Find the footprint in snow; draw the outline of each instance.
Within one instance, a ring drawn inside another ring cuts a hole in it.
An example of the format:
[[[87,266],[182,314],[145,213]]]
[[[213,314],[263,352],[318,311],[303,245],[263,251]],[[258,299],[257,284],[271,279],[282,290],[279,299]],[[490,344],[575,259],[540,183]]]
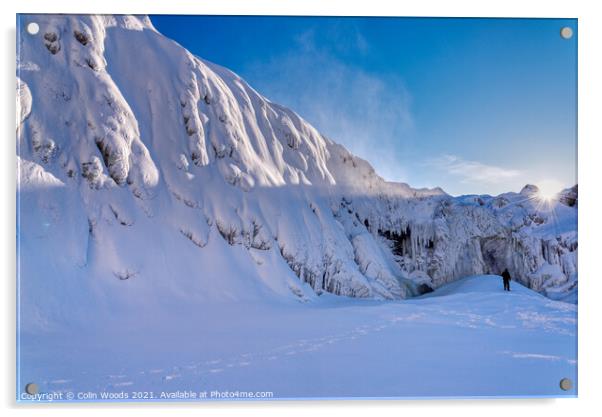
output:
[[[52,384],[59,385],[65,384],[72,381],[69,379],[56,379],[58,380],[53,380],[48,383]]]
[[[304,352],[313,352],[318,350],[319,348],[319,346],[311,346],[307,347],[307,348],[302,351]]]

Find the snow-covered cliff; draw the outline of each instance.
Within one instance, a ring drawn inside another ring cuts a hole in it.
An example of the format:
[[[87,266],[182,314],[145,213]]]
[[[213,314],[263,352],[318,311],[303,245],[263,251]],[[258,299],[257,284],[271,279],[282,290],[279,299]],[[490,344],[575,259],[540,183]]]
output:
[[[450,197],[439,189],[414,189],[405,184],[385,182],[369,164],[318,132],[294,112],[269,101],[228,70],[198,58],[156,31],[146,16],[21,16],[18,30],[17,95],[17,136],[19,172],[19,209],[18,228],[22,325],[34,329],[89,313],[90,302],[106,311],[145,311],[158,304],[212,302],[217,300],[310,299],[324,292],[353,297],[406,298],[467,275],[500,272],[505,267],[523,284],[554,298],[574,297],[577,283],[577,188],[563,191],[562,198],[544,205],[533,187],[504,195]],[[25,24],[35,20],[41,27],[37,36],[26,33]]]

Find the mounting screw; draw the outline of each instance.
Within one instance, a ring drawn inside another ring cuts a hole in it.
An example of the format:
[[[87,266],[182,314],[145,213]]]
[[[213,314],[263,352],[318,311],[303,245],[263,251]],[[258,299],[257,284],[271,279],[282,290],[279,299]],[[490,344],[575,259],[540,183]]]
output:
[[[572,383],[571,379],[568,378],[564,378],[560,380],[560,388],[565,391],[567,391],[571,389],[572,387]]]
[[[38,393],[38,388],[37,384],[33,383],[28,383],[25,387],[25,391],[27,394],[34,395]]]
[[[561,37],[564,39],[568,39],[572,38],[573,34],[573,30],[569,27],[563,27],[560,32]]]
[[[32,22],[28,24],[26,28],[27,32],[31,35],[35,35],[39,32],[39,28],[40,29],[38,24],[34,22]]]

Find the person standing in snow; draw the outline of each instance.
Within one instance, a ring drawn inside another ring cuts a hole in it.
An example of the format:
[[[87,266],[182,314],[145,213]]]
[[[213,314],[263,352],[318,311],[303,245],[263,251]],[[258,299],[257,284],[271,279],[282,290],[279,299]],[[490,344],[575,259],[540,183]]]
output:
[[[509,273],[508,269],[504,269],[504,270],[501,275],[503,279],[504,290],[506,291],[510,291],[510,285],[511,277]]]

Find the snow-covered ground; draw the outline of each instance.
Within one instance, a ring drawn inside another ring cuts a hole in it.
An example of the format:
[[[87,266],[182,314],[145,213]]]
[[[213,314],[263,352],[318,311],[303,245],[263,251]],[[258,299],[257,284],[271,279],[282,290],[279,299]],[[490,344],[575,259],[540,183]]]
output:
[[[575,396],[578,388],[565,392],[559,388],[559,380],[567,376],[576,382],[576,306],[548,299],[514,282],[511,291],[504,293],[499,276],[474,276],[447,285],[422,298],[400,301],[353,300],[326,295],[313,303],[222,304],[217,315],[211,305],[198,307],[196,311],[174,311],[172,316],[150,316],[144,320],[115,317],[112,322],[93,322],[76,334],[63,334],[26,336],[23,341],[21,382],[37,381],[42,391],[128,393],[130,400],[136,391],[150,392],[158,400],[162,392],[189,391],[272,391],[275,398],[489,396]]]

